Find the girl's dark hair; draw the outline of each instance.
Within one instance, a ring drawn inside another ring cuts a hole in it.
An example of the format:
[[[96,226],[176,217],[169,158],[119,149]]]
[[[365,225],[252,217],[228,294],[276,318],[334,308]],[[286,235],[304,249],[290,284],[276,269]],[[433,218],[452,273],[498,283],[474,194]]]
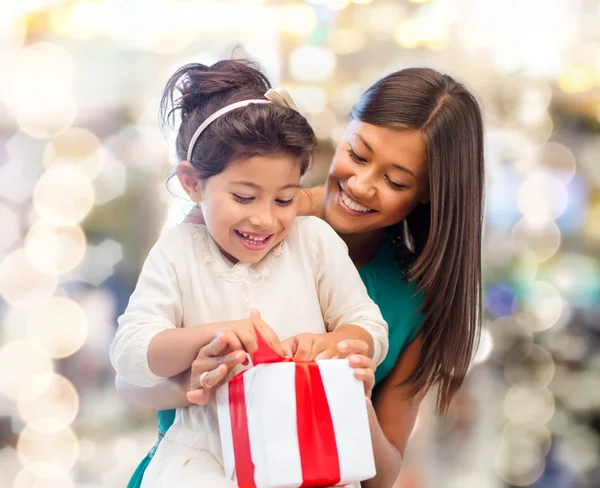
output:
[[[261,104],[251,104],[234,110],[219,117],[204,130],[195,144],[190,162],[202,180],[221,173],[229,163],[254,156],[290,156],[301,165],[303,175],[309,165],[311,153],[315,145],[315,135],[307,120],[295,110],[273,103]],[[264,94],[271,86],[267,78],[254,63],[248,60],[235,59],[219,61],[211,66],[195,63],[187,64],[176,71],[167,82],[160,104],[161,119],[164,125],[175,126],[175,114],[179,111],[181,121],[176,140],[176,152],[179,160],[186,160],[190,141],[200,124],[216,111],[232,103],[252,99],[265,99]]]
[[[479,338],[481,314],[481,249],[484,177],[483,125],[479,106],[472,94],[462,85],[448,76],[427,68],[410,68],[393,73],[378,81],[365,92],[353,108],[351,117],[367,123],[388,128],[420,130],[426,142],[429,174],[430,204],[420,204],[407,216],[406,221],[414,243],[414,261],[406,273],[408,281],[416,283],[423,293],[422,353],[414,370],[404,383],[412,385],[413,395],[423,388],[438,385],[437,407],[440,412],[445,411],[464,378]]]

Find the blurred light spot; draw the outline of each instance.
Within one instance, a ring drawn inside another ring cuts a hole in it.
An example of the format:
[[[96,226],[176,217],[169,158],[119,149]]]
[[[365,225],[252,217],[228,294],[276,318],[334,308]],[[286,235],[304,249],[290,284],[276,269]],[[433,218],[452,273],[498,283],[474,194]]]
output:
[[[52,137],[69,127],[74,121],[76,116],[77,108],[74,97],[68,94],[64,94],[45,101],[42,105],[27,104],[20,107],[16,113],[18,125],[22,131],[36,138],[45,139]]]
[[[494,345],[492,336],[489,330],[484,328],[482,329],[479,344],[472,362],[472,364],[479,364],[485,362],[491,354]]]
[[[509,389],[505,397],[503,410],[505,415],[510,421],[520,425],[545,425],[551,418],[554,413],[555,407],[555,401],[551,392],[541,385],[534,383],[522,383],[513,386]]]
[[[6,257],[0,264],[0,295],[11,305],[18,308],[27,308],[50,297],[54,292],[57,285],[57,281],[56,277],[42,273],[32,265],[28,259],[24,249],[18,249]]]
[[[87,318],[80,306],[72,300],[62,297],[53,297],[34,310],[27,323],[27,329],[29,340],[33,343],[38,343],[52,358],[63,358],[71,355],[81,348],[85,341],[88,327]]]
[[[50,140],[46,146],[44,153],[44,165],[48,167],[55,164],[71,164],[82,171],[92,180],[98,175],[102,168],[106,156],[100,141],[92,132],[81,128],[70,128]]]
[[[600,187],[600,164],[598,164],[598,156],[600,153],[600,136],[596,136],[592,137],[588,137],[585,142],[583,142],[582,148],[579,154],[578,160],[582,167],[584,173],[591,186]]]
[[[538,268],[538,256],[528,247],[521,247],[515,257],[511,262],[508,268],[510,272],[509,276],[515,282],[519,284],[526,282],[532,281],[536,276]]]
[[[492,353],[493,360],[500,364],[504,364],[512,362],[517,355],[516,352],[521,352],[521,356],[526,356],[533,345],[533,340],[532,333],[528,330],[524,328],[516,321],[514,317],[502,317],[495,320],[490,324],[487,327],[492,337],[494,346]]]
[[[24,43],[26,37],[27,31],[26,25],[22,18],[17,18],[13,19],[6,15],[0,15],[0,56],[7,54],[11,51],[20,48]]]
[[[576,469],[580,472],[585,472],[597,468],[600,463],[600,441],[597,434],[586,426],[575,426],[567,431],[562,441],[567,446],[574,452],[577,463]]]
[[[303,46],[295,49],[291,52],[289,60],[289,67],[292,77],[299,82],[318,82],[327,80],[333,75],[336,65],[336,55],[329,49],[322,46]]]
[[[506,482],[514,486],[527,486],[538,480],[544,471],[545,465],[544,457],[541,453],[539,447],[533,438],[527,437],[520,435],[518,436],[510,435],[514,433],[515,427],[511,426],[508,432],[504,432],[494,460],[494,465],[501,478]]]
[[[548,142],[541,147],[538,152],[537,159],[540,165],[551,172],[553,175],[557,176],[566,184],[572,179],[576,171],[576,161],[573,152],[566,146],[556,142]]]
[[[594,87],[598,80],[598,75],[595,69],[592,66],[576,65],[568,67],[558,78],[558,85],[565,93],[578,93],[587,91]]]
[[[83,220],[91,209],[94,202],[94,190],[87,176],[82,171],[71,165],[53,165],[41,176],[34,190],[33,201],[34,207],[40,217],[50,223],[58,225],[73,225]]]
[[[114,273],[114,268],[123,258],[123,249],[120,243],[110,239],[106,239],[97,245],[90,245],[83,264],[77,269],[82,276],[79,278],[93,286],[99,286]]]
[[[547,427],[543,425],[530,425],[514,424],[509,422],[505,426],[501,434],[500,442],[510,445],[519,444],[521,445],[526,444],[526,450],[536,450],[540,459],[549,453],[552,443],[551,434]]]
[[[40,172],[34,165],[29,164],[29,162],[17,159],[12,159],[0,166],[0,198],[18,204],[22,204],[31,198],[32,192]]]
[[[20,50],[14,54],[9,65],[10,69],[4,73],[0,81],[0,96],[17,114],[22,104],[33,106],[40,105],[53,99],[65,93],[72,83],[75,69],[74,60],[68,51],[60,45],[48,42],[41,42],[29,46]]]
[[[308,5],[300,3],[283,6],[277,12],[278,17],[277,22],[280,28],[284,31],[295,34],[306,34],[312,32],[316,27],[318,23],[317,16],[312,8]]]
[[[19,340],[6,343],[0,350],[0,369],[3,373],[0,376],[0,393],[14,400],[18,399],[22,388],[29,378],[44,373],[53,372],[53,365],[51,359],[39,348],[25,341]]]
[[[491,227],[503,231],[509,231],[519,219],[520,215],[519,208],[517,202],[518,187],[520,182],[520,177],[513,166],[508,164],[500,164],[490,172],[489,177],[490,185],[487,191],[486,213]]]
[[[326,139],[330,138],[333,131],[340,124],[335,114],[330,110],[326,110],[324,111],[313,115],[309,117],[309,121],[315,133],[318,137],[322,139]]]
[[[489,286],[485,294],[485,302],[486,308],[490,314],[495,318],[511,315],[515,309],[517,302],[516,292],[507,284],[495,284],[490,286]]]
[[[78,455],[78,440],[71,428],[65,428],[63,424],[57,421],[45,419],[35,421],[25,426],[19,437],[17,445],[17,451],[22,464],[29,471],[41,477],[56,477],[66,475],[76,462]]]
[[[564,236],[569,236],[579,234],[584,225],[586,212],[589,206],[589,200],[590,188],[589,183],[581,173],[576,173],[567,185],[567,206],[565,210],[556,221],[557,224]]]
[[[6,251],[19,240],[21,235],[20,230],[20,224],[18,216],[15,212],[5,205],[0,202],[0,222],[2,222],[2,232],[0,232],[0,250]]]
[[[534,252],[538,261],[543,261],[548,259],[554,255],[559,249],[561,241],[561,234],[558,226],[554,221],[550,221],[544,224],[539,225],[538,223],[533,224],[525,219],[521,219],[513,228],[511,236],[519,245],[526,246]]]
[[[98,206],[104,205],[124,195],[127,182],[127,172],[125,167],[122,162],[117,159],[109,153],[100,173],[93,183],[96,195],[95,202]]]
[[[86,250],[86,238],[80,226],[64,226],[56,227],[44,221],[39,221],[30,228],[25,241],[25,250],[31,264],[44,273],[52,275],[59,275],[64,274],[76,267],[84,257]]]
[[[540,171],[536,171],[523,183],[519,189],[517,199],[519,208],[527,221],[533,225],[541,225],[555,219],[560,216],[567,206],[567,193],[566,188],[562,181],[556,177]]]
[[[365,32],[355,28],[339,28],[332,32],[328,39],[328,44],[335,54],[344,55],[360,51],[365,46],[367,39]]]
[[[348,6],[350,0],[309,0],[309,3],[321,5],[333,10],[342,10]]]
[[[572,253],[561,253],[550,265],[545,274],[547,278],[574,307],[593,308],[596,304],[600,303],[600,263],[598,259],[591,256]]]
[[[36,474],[26,469],[24,469],[18,473],[13,483],[12,488],[76,488],[70,475],[66,474],[59,475],[58,477],[48,477],[41,473]]]
[[[527,324],[534,331],[538,332],[549,328],[557,324],[563,312],[564,304],[563,300],[557,289],[548,283],[543,281],[534,281],[526,286],[523,295],[523,304],[538,320],[532,323]]]
[[[300,108],[302,113],[315,114],[322,112],[327,107],[327,96],[324,90],[316,86],[302,85],[295,87],[290,93]]]
[[[527,354],[507,364],[504,371],[507,381],[512,385],[527,382],[535,382],[545,387],[549,385],[554,377],[555,371],[555,364],[552,355],[545,349],[541,346],[533,344],[529,349]]]
[[[40,420],[49,419],[56,421],[66,427],[71,424],[77,415],[79,407],[79,396],[73,384],[66,377],[52,373],[42,373],[44,374],[29,377],[27,382],[23,384],[17,403],[17,409],[21,418],[27,424]]]
[[[101,2],[86,0],[79,0],[74,2],[69,2],[59,6],[51,10],[51,19],[53,27],[60,33],[73,38],[82,40],[91,38],[101,33],[107,21],[106,12]]]

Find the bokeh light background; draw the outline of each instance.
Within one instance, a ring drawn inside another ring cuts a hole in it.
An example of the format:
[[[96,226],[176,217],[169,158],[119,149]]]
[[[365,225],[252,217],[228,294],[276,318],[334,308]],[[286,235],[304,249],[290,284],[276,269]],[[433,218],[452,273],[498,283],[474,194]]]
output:
[[[486,126],[487,198],[484,251],[484,329],[474,365],[447,418],[437,418],[428,399],[419,416],[398,485],[404,488],[470,488],[516,486],[584,488],[600,486],[600,259],[600,2],[593,0],[329,0],[315,1],[3,0],[0,11],[0,488],[121,488],[156,438],[154,412],[125,404],[115,393],[107,349],[147,252],[163,228],[182,219],[189,206],[166,189],[164,181],[174,162],[168,140],[157,124],[157,104],[163,84],[175,68],[188,61],[211,63],[226,56],[247,54],[259,60],[275,83],[287,87],[316,129],[321,146],[306,184],[321,182],[351,106],[363,89],[386,72],[422,64],[446,71],[467,84],[482,102]]]

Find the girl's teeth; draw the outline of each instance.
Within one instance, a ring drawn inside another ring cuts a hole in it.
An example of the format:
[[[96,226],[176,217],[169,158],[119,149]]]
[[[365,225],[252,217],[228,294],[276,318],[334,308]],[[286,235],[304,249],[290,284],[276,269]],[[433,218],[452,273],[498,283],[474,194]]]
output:
[[[240,231],[240,233],[243,237],[247,239],[258,243],[263,242],[269,237],[267,236],[268,237],[259,238],[251,236],[245,233]]]
[[[341,191],[341,196],[343,201],[346,206],[355,211],[362,212],[369,212],[371,209],[360,204],[351,199],[347,193],[342,190]]]

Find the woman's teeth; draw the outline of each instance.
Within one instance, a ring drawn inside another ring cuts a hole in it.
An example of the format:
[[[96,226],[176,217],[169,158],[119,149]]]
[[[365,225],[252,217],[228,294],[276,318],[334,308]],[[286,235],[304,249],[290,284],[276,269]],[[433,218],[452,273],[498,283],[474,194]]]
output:
[[[344,190],[340,189],[341,197],[344,204],[349,208],[355,211],[362,212],[366,213],[371,211],[371,209],[354,201],[349,196]]]
[[[246,239],[252,242],[256,243],[260,243],[264,242],[270,237],[269,235],[264,237],[257,237],[251,236],[243,232],[239,231],[238,232],[239,234]]]

